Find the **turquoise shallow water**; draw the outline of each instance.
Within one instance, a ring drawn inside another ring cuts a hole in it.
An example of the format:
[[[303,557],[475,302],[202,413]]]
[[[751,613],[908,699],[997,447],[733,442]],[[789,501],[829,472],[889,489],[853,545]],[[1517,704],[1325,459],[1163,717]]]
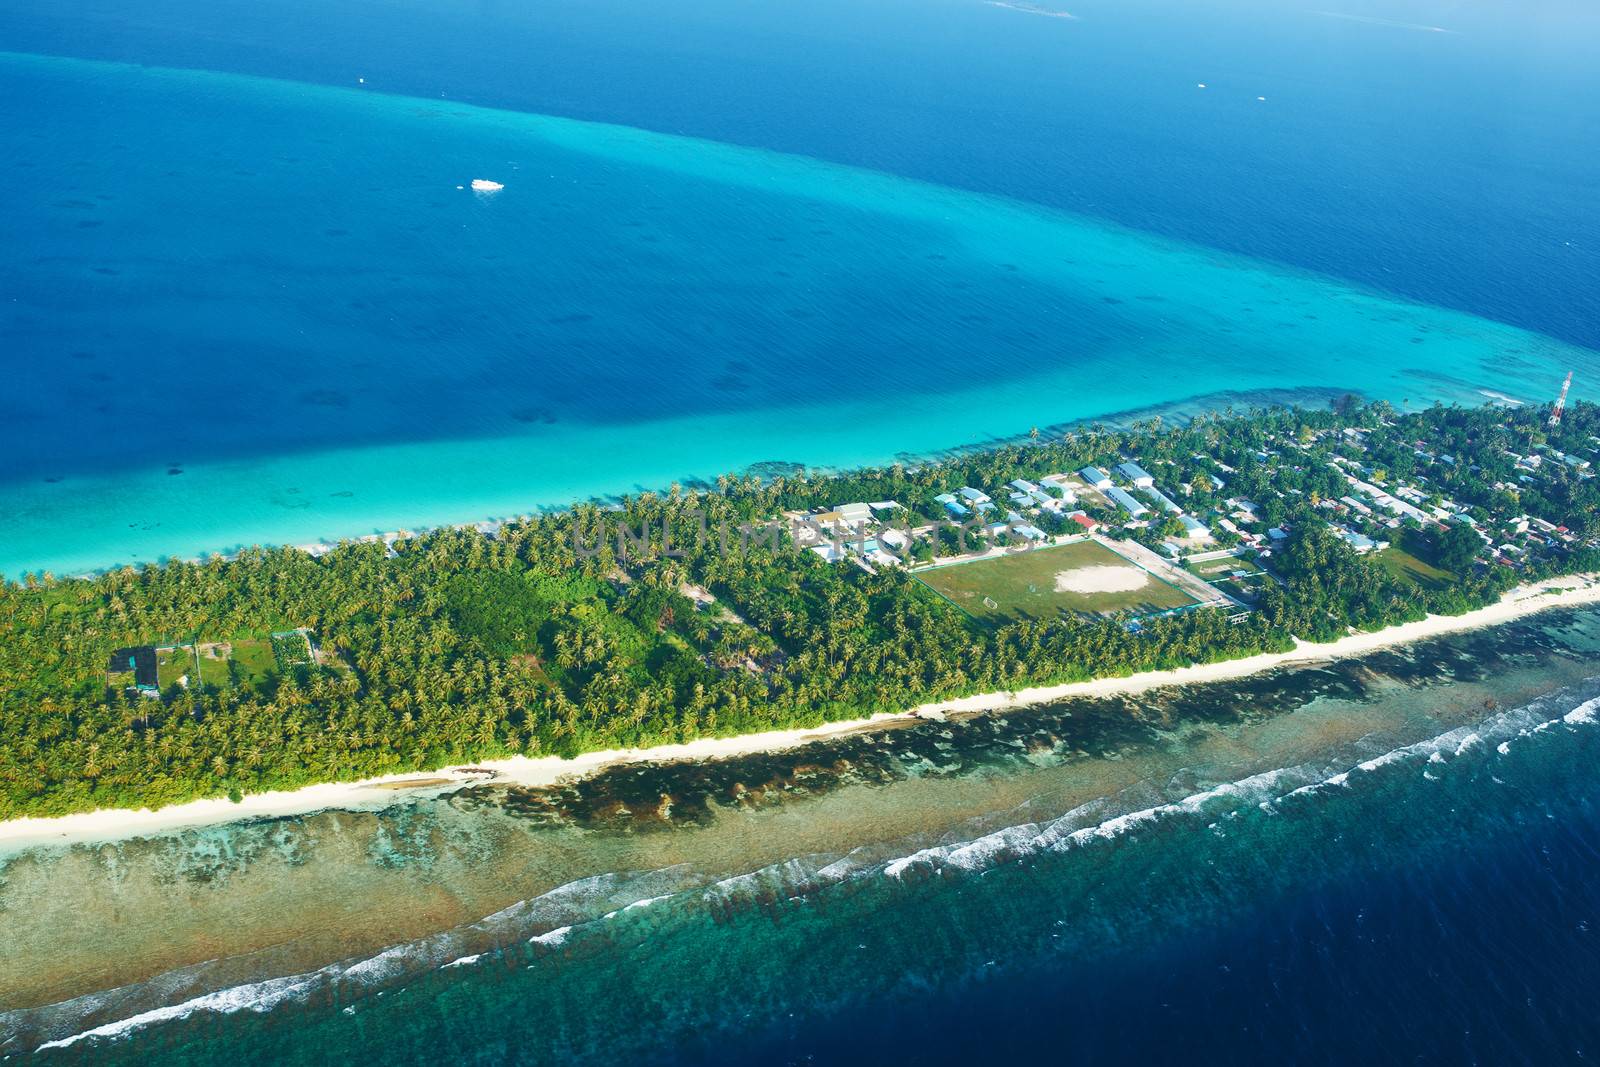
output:
[[[7,54],[0,62],[0,92],[35,104],[0,131],[6,305],[0,335],[27,375],[0,403],[8,465],[0,475],[0,573],[75,572],[116,563],[498,516],[775,461],[835,466],[877,461],[1195,396],[1302,387],[1350,389],[1395,400],[1482,399],[1482,387],[1528,397],[1571,367],[1600,369],[1593,352],[1455,311],[1407,303],[1323,278],[1035,207],[796,157],[613,126],[231,75]],[[458,188],[478,176],[507,185],[488,197]]]

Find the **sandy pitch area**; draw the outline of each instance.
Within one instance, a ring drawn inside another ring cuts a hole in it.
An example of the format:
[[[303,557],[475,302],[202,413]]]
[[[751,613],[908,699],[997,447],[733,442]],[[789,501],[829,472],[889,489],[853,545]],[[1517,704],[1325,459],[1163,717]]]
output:
[[[1092,565],[1059,572],[1055,577],[1055,591],[1060,592],[1086,594],[1135,591],[1147,585],[1151,576],[1138,568],[1114,565]]]

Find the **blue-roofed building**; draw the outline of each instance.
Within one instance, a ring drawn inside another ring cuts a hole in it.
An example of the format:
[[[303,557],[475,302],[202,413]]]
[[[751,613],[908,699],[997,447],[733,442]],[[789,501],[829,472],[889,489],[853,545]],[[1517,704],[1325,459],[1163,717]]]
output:
[[[1209,535],[1209,529],[1202,523],[1190,515],[1178,515],[1179,521],[1183,526],[1185,531],[1185,537],[1189,539],[1200,539]]]
[[[1135,462],[1129,461],[1118,465],[1116,469],[1119,474],[1136,487],[1145,488],[1153,486],[1154,482],[1153,476],[1151,475]]]
[[[1181,514],[1183,509],[1177,504],[1160,491],[1152,487],[1146,487],[1144,492],[1147,497],[1155,501],[1162,510],[1174,514]]]
[[[1094,466],[1088,466],[1078,472],[1080,477],[1090,486],[1103,491],[1112,487],[1112,480],[1106,472]]]
[[[1125,491],[1116,487],[1111,487],[1104,490],[1106,496],[1128,513],[1130,517],[1136,519],[1148,514],[1150,510]]]
[[[1338,527],[1335,532],[1343,539],[1359,554],[1363,554],[1387,547],[1387,543],[1376,541],[1359,532],[1343,527]]]

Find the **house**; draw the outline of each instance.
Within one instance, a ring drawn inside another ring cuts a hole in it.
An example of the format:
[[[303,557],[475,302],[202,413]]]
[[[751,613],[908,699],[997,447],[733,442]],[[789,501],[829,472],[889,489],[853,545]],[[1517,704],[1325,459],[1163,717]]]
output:
[[[1115,470],[1136,487],[1143,488],[1153,487],[1154,481],[1152,476],[1136,463],[1131,460],[1118,465]]]
[[[1041,478],[1039,488],[1041,492],[1048,492],[1048,489],[1053,489],[1060,493],[1063,500],[1069,503],[1075,503],[1077,499],[1076,493],[1071,486],[1068,475],[1062,474],[1052,474]]]
[[[1235,516],[1246,522],[1259,522],[1261,519],[1259,507],[1253,502],[1247,499],[1237,498],[1226,501],[1227,505],[1233,508]]]
[[[1112,479],[1102,470],[1092,465],[1079,470],[1079,476],[1086,484],[1098,490],[1106,490],[1112,487]]]
[[[1009,494],[1009,498],[1012,503],[1019,507],[1031,507],[1035,505],[1035,502],[1030,494],[1019,490]]]
[[[1034,483],[1024,479],[1018,478],[1008,483],[1008,487],[1022,493],[1032,493],[1038,490],[1038,486]]]
[[[1089,531],[1096,529],[1097,523],[1085,513],[1081,511],[1075,511],[1068,515],[1068,519],[1081,526],[1084,530]]]
[[[1129,514],[1130,517],[1136,519],[1148,514],[1149,510],[1124,490],[1116,487],[1111,487],[1104,490],[1107,497]]]
[[[839,508],[815,513],[809,517],[816,525],[834,536],[842,536],[846,537],[858,535],[865,531],[873,521],[870,512],[865,511],[866,505],[844,505]]]
[[[1070,505],[1076,504],[1078,500],[1077,494],[1066,482],[1065,476],[1059,475],[1052,475],[1041,480],[1041,484],[1037,491],[1036,499],[1052,497],[1047,487],[1053,488],[1059,495],[1058,502]]]
[[[1202,539],[1209,536],[1209,529],[1202,523],[1190,515],[1178,515],[1179,521],[1183,526],[1186,538],[1192,540]]]
[[[958,491],[958,495],[970,505],[979,505],[990,503],[991,499],[988,495],[977,489],[970,487],[963,487]]]
[[[1153,486],[1144,488],[1144,495],[1155,502],[1162,510],[1174,514],[1181,514],[1183,510],[1179,505]]]
[[[1046,537],[1044,531],[1028,523],[1016,510],[1007,513],[1008,524],[1007,528],[1009,532],[1033,541],[1043,541]]]
[[[1386,542],[1378,542],[1356,531],[1342,527],[1338,527],[1335,532],[1343,539],[1359,554],[1365,554],[1372,551],[1388,547]]]
[[[1287,532],[1278,527],[1272,527],[1267,532],[1269,540],[1275,544],[1285,541],[1288,536]]]

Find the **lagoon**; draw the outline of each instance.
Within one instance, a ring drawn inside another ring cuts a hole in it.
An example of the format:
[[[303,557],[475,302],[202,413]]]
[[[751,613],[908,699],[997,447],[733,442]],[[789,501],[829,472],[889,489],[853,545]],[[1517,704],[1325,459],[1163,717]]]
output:
[[[1600,361],[1591,349],[1454,310],[1399,299],[1319,274],[1209,249],[1049,208],[787,154],[606,124],[230,74],[5,53],[0,59],[0,92],[37,105],[0,132],[5,288],[4,342],[27,376],[1,403],[0,573],[73,573],[132,562],[496,517],[734,471],[886,462],[1045,427],[1195,399],[1214,405],[1354,391],[1402,404],[1537,398],[1569,368],[1591,378]],[[506,186],[487,194],[469,188],[476,177]]]

